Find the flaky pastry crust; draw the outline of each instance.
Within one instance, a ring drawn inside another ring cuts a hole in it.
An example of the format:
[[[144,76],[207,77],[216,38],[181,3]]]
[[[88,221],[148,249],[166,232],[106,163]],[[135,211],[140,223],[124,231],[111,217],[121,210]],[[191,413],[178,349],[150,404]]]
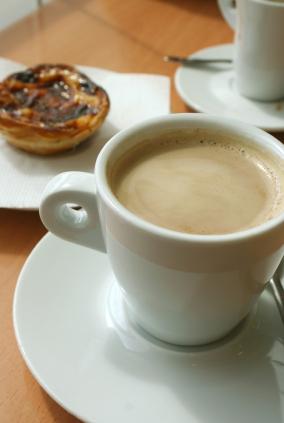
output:
[[[98,129],[106,118],[110,105],[108,96],[104,89],[93,82],[84,74],[78,71],[73,66],[62,64],[42,64],[8,76],[0,85],[0,129],[9,143],[19,148],[32,153],[43,155],[53,154],[73,148],[86,139]]]

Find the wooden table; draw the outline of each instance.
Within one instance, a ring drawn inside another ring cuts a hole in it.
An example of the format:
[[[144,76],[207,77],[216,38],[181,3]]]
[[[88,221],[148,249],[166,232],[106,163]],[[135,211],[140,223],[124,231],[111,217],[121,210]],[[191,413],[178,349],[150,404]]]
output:
[[[55,0],[35,13],[0,33],[0,55],[30,65],[42,62],[62,62],[103,67],[118,71],[156,73],[173,76],[176,66],[164,63],[161,58],[166,54],[178,54],[185,55],[208,46],[232,41],[232,33],[221,17],[215,0]],[[26,367],[17,348],[12,326],[12,299],[19,271],[31,250],[46,232],[36,212],[5,210],[1,209],[0,214],[0,380],[0,423],[21,423],[78,422],[78,420],[67,413],[46,394],[35,381]],[[190,111],[178,97],[172,84],[171,108],[173,112]]]

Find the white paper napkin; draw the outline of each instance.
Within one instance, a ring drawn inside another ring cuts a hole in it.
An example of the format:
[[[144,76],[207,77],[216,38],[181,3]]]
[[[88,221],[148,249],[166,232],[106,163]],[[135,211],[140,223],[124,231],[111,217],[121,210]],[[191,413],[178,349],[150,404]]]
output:
[[[111,105],[109,115],[100,130],[90,139],[73,151],[50,157],[45,157],[30,155],[10,146],[0,135],[0,208],[35,209],[39,207],[42,191],[49,180],[58,173],[72,170],[92,172],[97,154],[104,144],[117,132],[133,124],[148,118],[169,113],[169,77],[145,74],[123,74],[97,68],[81,66],[76,66],[96,82],[104,87],[109,94]],[[23,69],[22,65],[0,57],[0,80],[10,73]]]

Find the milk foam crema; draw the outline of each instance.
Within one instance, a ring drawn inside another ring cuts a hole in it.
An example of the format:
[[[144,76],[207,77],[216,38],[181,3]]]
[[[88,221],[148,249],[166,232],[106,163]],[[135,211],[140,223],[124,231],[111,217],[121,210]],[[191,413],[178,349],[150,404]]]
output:
[[[176,140],[174,138],[143,143],[122,156],[112,168],[109,174],[112,189],[119,202],[137,216],[156,225],[176,231],[193,234],[224,234],[240,231],[259,225],[281,213],[284,208],[284,177],[283,162],[268,152],[235,140],[214,141],[206,138]]]

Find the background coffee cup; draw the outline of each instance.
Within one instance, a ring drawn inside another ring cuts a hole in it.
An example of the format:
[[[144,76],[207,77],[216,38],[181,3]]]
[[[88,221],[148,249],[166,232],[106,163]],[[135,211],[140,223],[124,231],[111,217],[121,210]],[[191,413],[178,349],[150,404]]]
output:
[[[284,98],[284,58],[283,51],[284,29],[284,2],[271,0],[218,0],[218,3],[224,17],[230,26],[236,30],[235,39],[235,67],[237,88],[241,95],[257,100],[266,101],[272,101]]]
[[[49,183],[44,192],[40,208],[41,219],[49,230],[62,238],[96,249],[104,250],[104,243],[115,275],[131,314],[137,323],[154,336],[168,342],[185,345],[195,345],[208,343],[224,336],[246,316],[276,269],[283,255],[284,233],[284,214],[246,231],[223,235],[191,235],[162,228],[141,219],[122,206],[111,191],[107,176],[107,167],[112,166],[124,152],[146,139],[161,139],[165,134],[174,133],[175,137],[182,136],[189,130],[199,128],[216,137],[219,132],[226,136],[242,138],[243,142],[252,143],[284,159],[284,146],[270,135],[256,128],[232,120],[200,114],[178,114],[160,117],[143,122],[117,134],[104,146],[96,162],[95,175],[77,172],[69,172],[58,175]],[[75,210],[68,206],[71,202],[82,206],[82,210]],[[96,272],[94,263],[94,280]]]

